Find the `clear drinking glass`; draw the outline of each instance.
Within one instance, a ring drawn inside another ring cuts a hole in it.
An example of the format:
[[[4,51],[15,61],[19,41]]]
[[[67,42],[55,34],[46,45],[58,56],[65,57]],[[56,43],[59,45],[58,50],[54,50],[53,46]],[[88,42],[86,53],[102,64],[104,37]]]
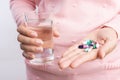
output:
[[[33,64],[40,65],[38,64],[48,63],[54,60],[53,45],[53,26],[52,28],[53,21],[48,18],[49,14],[45,13],[41,13],[31,12],[33,13],[29,13],[25,14],[25,16],[26,26],[27,26],[31,29],[37,32],[38,36],[37,38],[41,39],[44,42],[42,46],[43,48],[43,52],[37,53],[34,54],[34,58],[31,60],[28,61]]]

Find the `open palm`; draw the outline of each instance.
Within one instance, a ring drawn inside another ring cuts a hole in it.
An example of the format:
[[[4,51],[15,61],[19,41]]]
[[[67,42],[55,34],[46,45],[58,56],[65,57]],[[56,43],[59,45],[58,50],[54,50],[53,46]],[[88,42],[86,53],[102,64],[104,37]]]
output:
[[[59,62],[60,68],[63,68],[61,69],[65,68],[70,67],[74,68],[79,66],[79,65],[88,61],[94,60],[95,59],[99,57],[102,58],[108,53],[112,51],[115,47],[117,42],[117,38],[116,33],[112,28],[106,27],[107,28],[98,29],[94,31],[89,34],[81,41],[77,43],[71,47],[64,53],[63,54],[63,55],[60,61]],[[93,40],[99,43],[100,45],[100,47],[96,49],[92,49],[90,52],[86,52],[82,50],[84,49],[80,49],[77,47],[81,44],[82,44],[83,41],[87,41],[85,40]]]

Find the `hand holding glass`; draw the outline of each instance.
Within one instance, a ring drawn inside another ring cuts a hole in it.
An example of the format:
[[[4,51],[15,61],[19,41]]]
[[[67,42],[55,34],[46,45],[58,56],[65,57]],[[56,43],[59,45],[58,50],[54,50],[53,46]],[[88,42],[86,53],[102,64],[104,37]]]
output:
[[[37,38],[41,39],[43,42],[43,46],[42,44],[43,50],[43,52],[37,53],[34,54],[34,58],[32,60],[28,60],[30,61],[30,63],[38,65],[40,64],[47,63],[54,60],[53,47],[53,33],[52,29],[53,31],[52,25],[53,21],[52,23],[52,20],[51,20],[47,18],[48,19],[44,18],[39,18],[41,17],[37,18],[39,17],[35,18],[34,16],[32,19],[30,14],[26,14],[28,15],[25,15],[26,25],[27,26],[31,29],[35,31],[36,33],[37,31],[38,37]],[[40,15],[36,14],[34,14],[38,16]]]

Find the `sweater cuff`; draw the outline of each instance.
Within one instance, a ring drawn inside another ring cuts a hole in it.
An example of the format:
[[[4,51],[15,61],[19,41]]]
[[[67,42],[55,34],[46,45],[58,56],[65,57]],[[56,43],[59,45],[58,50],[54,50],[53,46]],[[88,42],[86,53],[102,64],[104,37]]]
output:
[[[112,28],[116,33],[118,39],[120,40],[120,28],[114,28],[113,26],[109,25],[104,25],[104,26]]]

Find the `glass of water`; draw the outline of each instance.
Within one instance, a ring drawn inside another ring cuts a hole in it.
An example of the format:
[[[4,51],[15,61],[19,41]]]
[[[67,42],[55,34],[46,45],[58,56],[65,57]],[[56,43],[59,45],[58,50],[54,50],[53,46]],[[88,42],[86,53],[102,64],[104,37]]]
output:
[[[32,64],[40,65],[41,64],[48,63],[54,60],[53,47],[53,26],[52,28],[53,21],[48,18],[49,14],[45,13],[41,13],[31,12],[33,13],[29,13],[25,14],[25,18],[26,26],[28,26],[28,27],[36,32],[37,32],[38,36],[37,38],[41,39],[42,41],[43,39],[43,46],[42,44],[43,50],[43,52],[37,53],[34,54],[34,58],[31,60],[28,61]]]

